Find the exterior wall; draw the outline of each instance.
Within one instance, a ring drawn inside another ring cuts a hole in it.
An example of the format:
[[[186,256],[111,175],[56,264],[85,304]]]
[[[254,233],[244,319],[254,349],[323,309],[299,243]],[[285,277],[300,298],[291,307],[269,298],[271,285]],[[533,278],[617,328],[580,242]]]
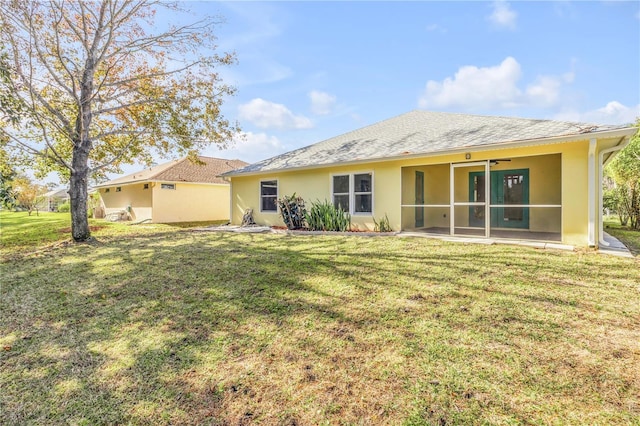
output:
[[[160,181],[150,184],[153,197],[153,203],[152,222],[157,223],[188,222],[223,220],[229,220],[229,209],[230,185],[204,184],[175,182],[175,189],[163,189]]]
[[[588,245],[588,154],[589,140],[583,141],[471,152],[471,159],[465,159],[465,153],[460,153],[336,167],[329,167],[298,171],[284,171],[261,175],[232,177],[232,223],[239,224],[246,209],[253,208],[256,223],[267,225],[284,225],[278,213],[260,213],[259,184],[260,180],[278,180],[278,197],[295,193],[303,197],[309,206],[311,201],[331,199],[331,178],[332,174],[367,172],[373,172],[373,215],[353,216],[352,221],[359,229],[373,229],[373,218],[379,219],[387,213],[392,229],[399,230],[415,219],[402,214],[401,204],[414,204],[415,169],[425,172],[425,204],[448,204],[449,163],[507,158],[513,161],[500,163],[491,170],[506,170],[524,168],[530,169],[530,204],[562,204],[561,215],[554,209],[530,209],[530,230],[535,231],[561,230],[561,241],[565,244],[584,246]],[[457,168],[456,173],[467,173],[456,177],[456,201],[468,201],[468,173],[472,168]],[[447,227],[450,219],[443,216],[443,209],[438,209],[430,213],[434,215],[430,220]],[[614,145],[617,141],[598,141],[598,150]],[[596,164],[596,178],[600,167]],[[431,217],[426,213],[425,222]],[[441,186],[433,186],[432,181]]]
[[[151,183],[149,189],[144,189],[144,183],[138,184],[126,185],[120,186],[121,192],[116,192],[116,187],[100,188],[99,191],[101,202],[104,207],[105,215],[128,210],[132,220],[139,221],[152,218],[152,196]],[[108,188],[109,192],[105,192]]]
[[[562,167],[565,172],[563,176],[562,196],[563,214],[563,235],[562,239],[564,243],[580,246],[588,246],[588,150],[589,144],[586,140],[584,143],[571,144],[563,153],[562,160]]]
[[[278,212],[260,212],[260,181],[269,180],[278,180],[278,198],[295,193],[303,198],[309,209],[312,202],[328,200],[332,199],[331,188],[332,175],[373,172],[373,214],[352,214],[352,223],[355,228],[362,230],[370,230],[375,229],[373,219],[380,220],[385,214],[389,217],[390,225],[395,229],[400,229],[401,175],[401,170],[398,163],[379,163],[373,164],[343,167],[333,167],[317,170],[290,172],[282,172],[276,175],[267,174],[259,176],[244,177],[240,176],[232,178],[232,196],[233,204],[232,223],[240,225],[244,212],[249,208],[253,209],[253,216],[256,223],[272,226],[283,226],[284,224]]]

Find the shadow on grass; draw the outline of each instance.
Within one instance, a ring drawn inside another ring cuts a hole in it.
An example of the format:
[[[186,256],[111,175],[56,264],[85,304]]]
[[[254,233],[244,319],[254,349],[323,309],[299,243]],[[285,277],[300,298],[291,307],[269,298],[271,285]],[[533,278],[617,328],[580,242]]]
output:
[[[562,343],[575,331],[565,320],[580,311],[592,312],[600,295],[613,287],[629,287],[638,274],[625,268],[603,268],[604,262],[594,255],[582,262],[575,253],[559,254],[523,249],[451,245],[423,240],[338,238],[182,233],[165,233],[125,239],[106,239],[95,247],[83,245],[3,264],[3,300],[2,405],[8,423],[153,424],[240,424],[256,421],[290,423],[337,419],[397,422],[414,415],[416,396],[405,390],[405,398],[375,384],[393,369],[396,390],[402,390],[427,361],[441,368],[468,362],[482,352],[481,348],[460,349],[460,342],[499,341],[533,347],[541,342]],[[437,414],[450,422],[482,418],[483,402],[471,400],[461,393],[456,408]],[[408,371],[385,359],[384,370],[366,367],[368,360],[385,351],[402,352]],[[341,395],[331,395],[317,371],[352,382]],[[423,400],[446,398],[425,385],[416,392]],[[393,411],[375,401],[398,397],[405,405]],[[432,346],[423,328],[444,330]],[[372,400],[359,407],[350,404],[367,393]],[[525,407],[522,412],[503,412],[504,417],[527,418]],[[295,391],[306,396],[306,403],[295,398]],[[279,374],[289,374],[279,382],[272,381]],[[489,385],[479,380],[478,388]]]

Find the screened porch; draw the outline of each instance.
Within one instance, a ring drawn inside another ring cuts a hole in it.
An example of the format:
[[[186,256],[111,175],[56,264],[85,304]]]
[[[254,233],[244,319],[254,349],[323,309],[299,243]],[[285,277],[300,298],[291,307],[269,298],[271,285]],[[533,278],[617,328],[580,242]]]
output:
[[[410,231],[457,236],[552,241],[561,241],[562,231],[561,154],[552,154],[515,158],[499,158],[488,160],[406,167],[402,168],[402,226],[404,231]]]

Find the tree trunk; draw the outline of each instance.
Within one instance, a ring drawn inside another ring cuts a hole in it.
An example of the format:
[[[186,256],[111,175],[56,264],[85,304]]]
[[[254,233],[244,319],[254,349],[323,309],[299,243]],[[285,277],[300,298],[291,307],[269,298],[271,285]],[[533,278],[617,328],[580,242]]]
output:
[[[70,208],[72,224],[72,237],[76,242],[87,241],[90,237],[90,231],[88,221],[87,209],[88,189],[87,183],[88,179],[88,152],[84,153],[79,149],[75,149],[73,157],[73,167],[70,177],[70,187],[69,191],[70,199]]]
[[[79,109],[76,121],[76,137],[74,143],[69,193],[70,197],[70,207],[72,222],[72,238],[77,242],[87,241],[91,238],[88,220],[88,200],[89,156],[92,146],[89,131],[92,120],[92,106],[93,82],[95,66],[94,52],[90,51],[87,59],[81,83],[81,92]]]

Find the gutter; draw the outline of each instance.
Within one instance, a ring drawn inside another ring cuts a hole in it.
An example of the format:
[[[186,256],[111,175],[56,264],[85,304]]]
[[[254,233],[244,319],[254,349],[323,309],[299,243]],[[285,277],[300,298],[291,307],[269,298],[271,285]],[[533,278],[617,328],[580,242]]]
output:
[[[112,183],[108,182],[103,184],[97,185],[92,188],[101,188],[122,186],[126,186],[131,185],[145,183],[159,183],[182,184],[207,185],[228,186],[228,183],[219,183],[203,182],[181,181],[164,180],[152,179],[144,179],[146,180],[130,181],[118,183]],[[227,181],[226,179],[223,180]]]
[[[589,140],[588,161],[588,205],[588,246],[593,248],[596,244],[595,237],[596,225],[595,227],[596,216],[600,217],[603,215],[597,215],[596,192],[595,165],[596,167],[595,156],[597,145],[597,138],[594,137]]]

